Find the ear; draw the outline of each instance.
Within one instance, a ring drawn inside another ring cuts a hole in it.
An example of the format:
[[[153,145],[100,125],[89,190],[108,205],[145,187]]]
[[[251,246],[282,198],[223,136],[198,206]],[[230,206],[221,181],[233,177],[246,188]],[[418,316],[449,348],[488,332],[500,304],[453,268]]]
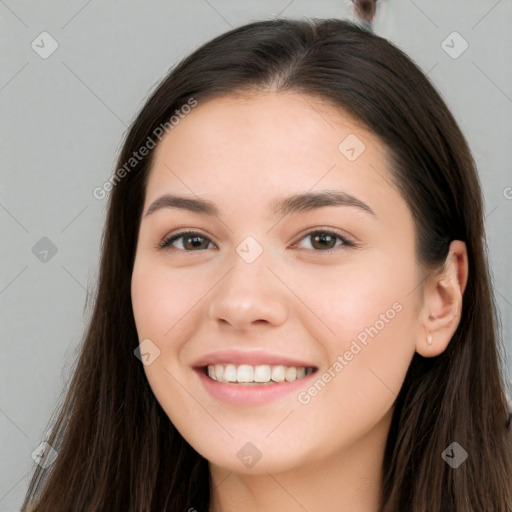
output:
[[[435,357],[444,351],[448,345],[459,324],[461,317],[463,294],[467,283],[468,273],[468,262],[466,246],[464,242],[455,239],[450,245],[448,255],[441,271],[428,276],[423,289],[423,298],[420,316],[423,329],[420,329],[419,339],[417,341],[416,352],[425,357]],[[432,338],[432,343],[428,345],[427,340],[429,334]]]

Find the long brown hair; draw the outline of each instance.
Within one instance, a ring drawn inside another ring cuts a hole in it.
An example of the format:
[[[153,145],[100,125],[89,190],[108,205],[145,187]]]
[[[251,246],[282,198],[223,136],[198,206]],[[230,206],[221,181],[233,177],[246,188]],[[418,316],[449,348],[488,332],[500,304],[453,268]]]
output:
[[[93,511],[208,511],[211,481],[207,462],[180,435],[155,399],[135,350],[139,343],[131,304],[130,283],[152,151],[127,170],[125,165],[136,151],[191,98],[199,101],[232,93],[267,90],[288,91],[313,96],[343,110],[378,135],[392,155],[391,178],[409,206],[415,222],[417,261],[425,269],[439,269],[445,260],[451,239],[466,242],[469,268],[460,323],[446,350],[434,359],[415,354],[395,404],[384,458],[381,512],[510,512],[512,508],[512,440],[509,414],[500,367],[498,316],[490,283],[483,220],[482,195],[476,167],[465,138],[438,92],[415,64],[392,43],[344,20],[278,20],[254,22],[216,37],[182,60],[153,92],[128,131],[118,161],[118,169],[109,199],[108,216],[103,236],[99,281],[92,315],[67,393],[47,441],[59,452],[56,461],[46,469],[36,468],[22,510],[26,512]],[[455,470],[440,455],[455,441],[468,453],[468,458]]]

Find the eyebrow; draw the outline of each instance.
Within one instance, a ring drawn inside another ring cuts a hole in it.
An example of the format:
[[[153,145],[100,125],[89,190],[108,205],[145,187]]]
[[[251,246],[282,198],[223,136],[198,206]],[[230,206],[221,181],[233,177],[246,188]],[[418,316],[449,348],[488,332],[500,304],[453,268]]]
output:
[[[329,206],[346,206],[355,207],[373,216],[378,217],[370,206],[352,195],[343,191],[334,189],[311,192],[300,193],[285,197],[272,200],[268,206],[273,215],[282,217],[294,213],[309,211],[322,207]],[[148,209],[144,216],[144,218],[159,210],[165,208],[177,208],[186,210],[211,216],[220,216],[220,211],[214,203],[206,199],[165,194],[153,202]]]

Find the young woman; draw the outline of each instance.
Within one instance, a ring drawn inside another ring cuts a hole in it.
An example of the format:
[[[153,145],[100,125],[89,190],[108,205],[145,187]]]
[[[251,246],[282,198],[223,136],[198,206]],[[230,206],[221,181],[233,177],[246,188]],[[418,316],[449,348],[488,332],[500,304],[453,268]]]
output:
[[[474,162],[462,133],[434,87],[410,59],[388,41],[342,20],[281,20],[254,22],[212,39],[176,66],[147,101],[127,134],[114,176],[94,193],[110,195],[95,308],[68,393],[47,443],[59,454],[47,468],[37,467],[22,510],[26,511],[164,511],[501,512],[512,511],[512,437],[504,383],[500,371],[496,313],[485,254],[482,195]]]

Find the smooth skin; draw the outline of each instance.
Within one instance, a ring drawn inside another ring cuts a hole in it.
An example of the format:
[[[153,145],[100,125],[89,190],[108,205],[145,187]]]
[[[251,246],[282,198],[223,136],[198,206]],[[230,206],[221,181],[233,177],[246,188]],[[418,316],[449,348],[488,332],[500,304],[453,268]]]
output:
[[[208,459],[213,482],[211,512],[321,510],[325,512],[376,512],[381,490],[381,466],[394,403],[415,351],[428,358],[444,352],[459,322],[468,266],[465,243],[453,240],[443,273],[422,274],[415,257],[415,232],[411,212],[389,179],[389,160],[384,143],[341,110],[303,94],[268,91],[245,96],[231,95],[199,103],[157,146],[148,182],[132,279],[132,302],[139,340],[150,339],[161,352],[144,370],[155,396],[174,425],[195,450]],[[370,327],[398,301],[402,309],[306,404],[300,403],[295,392],[262,405],[232,406],[209,395],[192,366],[203,355],[226,348],[252,352],[263,351],[311,362],[322,376],[365,328]],[[329,189],[344,190],[370,206],[375,216],[355,206],[325,206],[284,216],[273,215],[268,203],[296,193]],[[213,201],[220,213],[214,216],[177,208],[161,208],[146,216],[149,206],[165,193]],[[235,249],[248,236],[252,236],[264,250],[254,262],[248,264]],[[350,133],[357,136],[366,149],[352,162],[337,148]],[[250,441],[263,457],[249,469],[236,454]],[[185,229],[198,233],[195,245],[185,235],[166,248],[158,248],[164,239]],[[315,239],[313,231],[331,232],[331,238]],[[358,245],[354,248],[343,243],[338,234]]]

